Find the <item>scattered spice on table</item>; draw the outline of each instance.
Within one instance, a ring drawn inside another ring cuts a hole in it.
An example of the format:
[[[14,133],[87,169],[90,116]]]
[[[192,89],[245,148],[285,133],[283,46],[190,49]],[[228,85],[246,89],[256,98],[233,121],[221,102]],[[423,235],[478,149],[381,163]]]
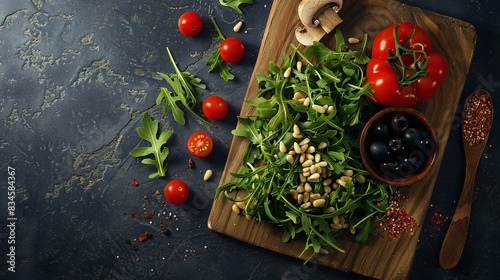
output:
[[[139,237],[139,241],[142,242],[152,237],[152,234],[148,231],[145,232],[140,234]]]
[[[481,141],[485,140],[490,128],[492,120],[493,110],[491,97],[489,95],[485,90],[476,90],[467,100],[465,106],[463,120],[463,125],[462,129],[464,138],[469,144],[471,146]]]
[[[408,198],[404,196],[400,191],[396,191],[394,195],[389,199],[390,206],[386,214],[382,219],[380,225],[383,230],[388,233],[390,239],[393,240],[397,238],[402,234],[407,233],[413,236],[415,227],[420,226],[416,221],[404,208],[400,206],[400,202],[408,201]]]
[[[139,185],[139,182],[135,179],[130,179],[130,181],[129,181],[132,185],[137,186]]]

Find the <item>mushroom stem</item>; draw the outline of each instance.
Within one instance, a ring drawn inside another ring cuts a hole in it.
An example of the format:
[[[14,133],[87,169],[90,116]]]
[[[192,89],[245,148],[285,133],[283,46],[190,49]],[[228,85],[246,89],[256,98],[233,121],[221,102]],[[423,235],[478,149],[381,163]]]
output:
[[[338,25],[343,21],[337,13],[333,8],[328,8],[318,15],[318,18],[319,24],[323,30],[327,33],[329,33],[334,30],[334,28]]]

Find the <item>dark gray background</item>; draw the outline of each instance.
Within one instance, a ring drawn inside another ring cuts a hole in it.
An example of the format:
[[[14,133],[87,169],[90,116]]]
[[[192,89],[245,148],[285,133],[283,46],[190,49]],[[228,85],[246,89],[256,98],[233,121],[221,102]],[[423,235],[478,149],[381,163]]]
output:
[[[258,0],[252,5],[242,5],[245,14],[239,15],[215,0],[143,1],[107,1],[1,0],[0,5],[0,222],[0,278],[9,279],[360,279],[364,277],[310,264],[303,266],[301,261],[246,244],[211,231],[206,224],[214,193],[224,165],[238,114],[256,58],[272,0]],[[464,162],[459,127],[463,98],[477,87],[484,87],[492,93],[495,106],[499,106],[500,75],[498,71],[500,27],[499,20],[500,2],[484,0],[401,1],[402,2],[467,21],[477,27],[478,43],[457,115],[450,116],[454,123],[418,247],[410,279],[491,279],[500,273],[498,158],[499,133],[495,125],[482,161],[479,167],[469,235],[462,259],[454,270],[446,271],[439,267],[438,254],[448,223],[439,227],[429,222],[434,211],[451,218],[463,183]],[[173,71],[165,51],[166,46],[171,48],[179,66],[202,78],[208,87],[204,95],[218,94],[226,98],[230,107],[229,117],[217,123],[218,128],[208,129],[189,116],[185,127],[175,124],[170,115],[161,113],[161,107],[154,106],[158,88],[166,85],[154,74],[158,71],[169,73]],[[151,169],[127,154],[141,142],[135,131],[143,111],[149,111],[165,128],[174,129],[174,135],[168,142],[171,152],[168,158],[170,165],[167,178],[148,180]],[[209,20],[208,13],[213,13],[225,35],[233,35],[232,26],[241,19],[245,22],[243,31],[235,35],[245,41],[246,53],[242,62],[232,65],[235,81],[225,82],[215,73],[209,74],[205,62],[217,46]],[[7,170],[9,166],[16,168],[16,273],[7,272]],[[187,160],[190,156],[184,147],[187,136],[197,130],[209,131],[214,137],[216,150],[206,159],[195,159],[195,168],[189,170]],[[161,205],[162,197],[153,195],[156,189],[162,190],[166,181],[178,178],[185,180],[191,188],[191,197],[184,206]],[[178,17],[186,10],[195,10],[202,15],[205,25],[201,34],[193,38],[182,37],[176,27]],[[169,236],[159,235],[158,216],[171,231]],[[135,239],[144,231],[153,232],[153,238],[141,243]],[[143,217],[144,208],[157,211],[151,222]],[[208,182],[203,182],[203,171],[212,169],[215,176]],[[127,181],[136,178],[141,184],[136,188]]]

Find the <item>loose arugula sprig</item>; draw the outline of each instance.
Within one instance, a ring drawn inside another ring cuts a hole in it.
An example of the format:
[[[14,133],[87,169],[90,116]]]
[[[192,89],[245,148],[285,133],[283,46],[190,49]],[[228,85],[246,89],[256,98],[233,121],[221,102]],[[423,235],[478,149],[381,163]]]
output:
[[[206,65],[211,65],[210,69],[208,71],[209,73],[216,69],[216,68],[219,69],[219,74],[225,81],[229,81],[234,79],[234,75],[230,72],[231,68],[223,61],[220,55],[220,51],[218,47],[215,52],[210,56],[206,63]],[[218,36],[217,39],[221,40],[221,41],[225,39],[225,37],[220,29],[217,24],[214,17],[210,15],[210,18]]]
[[[241,9],[240,10],[239,5],[244,4],[253,4],[253,0],[219,0],[220,3],[224,6],[230,7],[231,8],[235,10],[238,14],[242,14],[243,13]]]
[[[186,71],[182,71],[178,68],[177,64],[172,55],[168,46],[166,49],[171,63],[174,68],[175,72],[167,75],[158,71],[158,74],[173,88],[173,93],[165,87],[161,87],[159,94],[156,100],[156,104],[160,105],[164,99],[165,101],[164,111],[167,112],[170,108],[175,121],[182,125],[186,124],[183,110],[176,104],[179,102],[190,112],[205,124],[213,127],[217,127],[199,115],[196,111],[199,111],[200,101],[198,97],[202,94],[198,89],[205,89],[206,85],[201,82],[201,79]]]
[[[388,199],[392,192],[391,187],[374,180],[362,166],[358,148],[358,137],[363,125],[360,113],[370,105],[363,96],[370,90],[365,84],[364,68],[367,61],[364,47],[359,53],[348,49],[341,31],[335,33],[336,47],[332,50],[317,41],[302,52],[294,45],[292,55],[284,54],[282,66],[270,61],[267,75],[256,74],[261,93],[255,99],[246,101],[255,108],[255,115],[238,118],[241,126],[233,131],[234,135],[248,138],[249,142],[240,171],[231,174],[236,179],[219,187],[216,193],[216,198],[221,194],[233,202],[244,202],[243,214],[255,217],[261,222],[278,224],[284,231],[282,239],[285,243],[300,234],[305,234],[307,238],[303,254],[312,248],[311,257],[322,251],[322,247],[329,246],[339,251],[344,252],[335,242],[340,230],[331,226],[333,217],[342,218],[348,226],[347,230],[355,234],[355,242],[365,242],[375,231],[372,224],[377,217],[385,214],[389,205]],[[312,191],[325,198],[325,205],[320,207],[305,206],[292,195],[302,183],[304,168],[293,146],[307,137],[315,151],[327,164],[325,174],[332,174],[315,182],[311,181]],[[324,187],[325,180],[332,179],[334,183],[347,170],[352,170],[352,180],[332,187],[328,193]],[[315,105],[334,108],[328,113],[320,113]],[[244,190],[245,196],[235,198],[231,191]],[[310,101],[294,98],[297,92],[303,93]],[[302,138],[295,138],[295,124],[300,129]],[[301,70],[296,67],[298,59],[304,63]],[[281,143],[291,152],[283,152]],[[288,159],[288,155],[293,155],[293,163]]]
[[[173,132],[170,130],[163,130],[158,137],[159,128],[159,124],[157,120],[152,120],[148,113],[144,113],[141,122],[142,126],[137,128],[136,130],[140,137],[152,145],[148,147],[137,147],[130,152],[130,155],[137,158],[142,157],[147,157],[140,162],[146,165],[151,165],[156,166],[157,172],[150,174],[149,178],[161,177],[165,176],[168,169],[168,163],[166,159],[169,153],[169,149],[166,145],[167,140],[170,138]],[[148,157],[152,154],[152,158]]]

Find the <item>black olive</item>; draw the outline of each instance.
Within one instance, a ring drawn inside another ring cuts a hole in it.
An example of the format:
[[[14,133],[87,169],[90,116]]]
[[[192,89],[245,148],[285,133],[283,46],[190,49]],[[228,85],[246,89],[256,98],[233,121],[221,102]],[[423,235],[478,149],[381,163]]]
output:
[[[405,158],[399,165],[396,171],[398,175],[399,175],[402,177],[407,177],[414,173],[416,170],[416,168],[409,162],[407,158]]]
[[[383,121],[378,121],[380,122],[376,123],[373,129],[373,131],[374,135],[377,140],[384,140],[389,138],[390,130],[390,129],[387,123]]]
[[[414,148],[416,148],[421,141],[422,139],[422,135],[421,137],[420,131],[412,127],[405,129],[403,136],[405,143]]]
[[[387,145],[380,141],[376,141],[371,144],[369,148],[369,153],[373,160],[378,161],[378,162],[383,161],[388,158],[390,154],[389,149],[388,151]]]
[[[393,172],[398,168],[399,164],[397,161],[384,161],[379,164],[379,169],[383,172]]]
[[[391,121],[391,127],[392,127],[394,131],[399,132],[406,130],[410,123],[410,119],[408,115],[403,113],[395,113],[392,118]]]
[[[427,159],[426,155],[419,150],[413,150],[410,154],[407,159],[408,163],[409,163],[417,170],[420,168],[423,163],[425,163],[426,159]]]
[[[388,149],[392,152],[400,152],[403,148],[403,140],[400,138],[392,138],[388,143]]]

